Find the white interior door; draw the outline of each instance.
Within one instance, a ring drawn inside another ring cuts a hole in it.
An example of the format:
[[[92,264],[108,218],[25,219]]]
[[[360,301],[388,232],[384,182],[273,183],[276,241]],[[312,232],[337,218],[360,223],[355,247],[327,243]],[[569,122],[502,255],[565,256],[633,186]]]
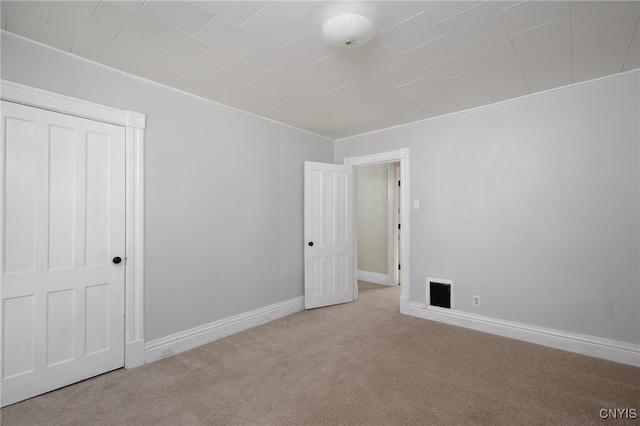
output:
[[[2,349],[1,353],[2,405],[6,405],[124,366],[125,161],[125,130],[121,127],[2,101],[2,140],[0,150],[2,170],[2,217],[1,289]]]
[[[354,279],[353,275],[354,265],[353,222],[353,166],[309,162],[305,162],[305,194],[304,217],[305,252],[305,308],[308,309],[354,301]]]

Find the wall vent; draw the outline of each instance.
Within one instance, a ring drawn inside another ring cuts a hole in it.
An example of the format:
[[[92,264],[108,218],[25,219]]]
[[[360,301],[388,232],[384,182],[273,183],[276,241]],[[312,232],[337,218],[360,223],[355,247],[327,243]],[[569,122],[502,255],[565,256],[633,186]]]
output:
[[[426,293],[426,306],[432,306],[449,309],[452,309],[453,289],[453,281],[449,280],[432,278],[427,278]]]

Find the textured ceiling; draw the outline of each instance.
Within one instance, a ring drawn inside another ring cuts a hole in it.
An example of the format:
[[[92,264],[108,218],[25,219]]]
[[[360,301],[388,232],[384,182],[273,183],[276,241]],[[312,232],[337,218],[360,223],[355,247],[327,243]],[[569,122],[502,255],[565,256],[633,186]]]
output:
[[[624,71],[640,68],[639,1],[208,1],[1,1],[2,29],[110,67],[264,117],[336,139],[471,108]],[[330,46],[320,37],[324,21],[340,13],[358,13],[366,16],[376,24],[377,36],[366,46],[344,50]]]

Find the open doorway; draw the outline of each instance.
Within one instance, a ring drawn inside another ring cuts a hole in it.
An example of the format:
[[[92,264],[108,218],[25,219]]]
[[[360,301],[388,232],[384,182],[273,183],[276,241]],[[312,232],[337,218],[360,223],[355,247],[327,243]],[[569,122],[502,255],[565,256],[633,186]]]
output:
[[[369,165],[401,162],[399,170],[401,185],[398,189],[399,214],[402,234],[398,244],[399,247],[397,251],[401,268],[399,276],[400,286],[400,313],[407,313],[409,308],[410,280],[410,233],[409,208],[410,188],[410,148],[402,148],[395,151],[391,151],[355,157],[350,157],[344,158],[344,164],[359,167]],[[358,298],[358,266],[357,261],[354,261],[354,298]],[[355,229],[354,248],[354,259],[358,258],[358,244],[357,229]],[[355,203],[356,207],[356,216],[357,214],[357,203]],[[357,184],[357,179],[353,189]]]
[[[401,269],[400,258],[401,219],[400,214],[400,162],[387,162],[378,164],[361,166],[355,168],[356,184],[356,213],[355,217],[358,252],[356,260],[357,264],[357,276],[358,280],[389,286],[396,286],[400,284]]]

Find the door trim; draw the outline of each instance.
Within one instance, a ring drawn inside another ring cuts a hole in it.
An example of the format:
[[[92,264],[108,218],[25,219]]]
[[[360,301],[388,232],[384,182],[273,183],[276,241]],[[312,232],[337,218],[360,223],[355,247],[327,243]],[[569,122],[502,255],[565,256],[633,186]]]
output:
[[[400,189],[400,212],[402,227],[402,237],[400,241],[400,253],[401,275],[400,284],[401,288],[400,303],[400,312],[404,314],[409,314],[410,274],[410,223],[409,219],[410,197],[410,147],[397,150],[356,157],[348,157],[344,159],[344,164],[353,166],[353,167],[393,162],[400,162],[400,178],[401,182]],[[357,275],[357,262],[354,262],[354,297],[358,296]],[[357,259],[357,234],[354,238],[354,259]],[[356,179],[354,179],[354,192],[356,189]],[[358,196],[354,193],[354,200]],[[354,226],[355,231],[358,226]]]
[[[126,243],[125,282],[125,368],[133,368],[144,364],[144,318],[143,313],[144,291],[144,146],[145,114],[126,110],[122,110],[0,79],[0,99],[7,101],[88,119],[117,125],[125,128],[125,163],[126,171],[125,186]],[[0,246],[0,267],[3,258]]]

